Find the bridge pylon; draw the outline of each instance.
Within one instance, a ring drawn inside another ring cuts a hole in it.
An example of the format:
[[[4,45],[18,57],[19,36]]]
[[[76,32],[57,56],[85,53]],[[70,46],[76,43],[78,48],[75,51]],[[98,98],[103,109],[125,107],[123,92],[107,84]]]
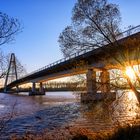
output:
[[[18,79],[17,72],[16,58],[14,53],[11,53],[10,59],[7,72],[4,86],[4,92],[7,92],[8,88],[7,90],[7,85],[13,81]],[[18,91],[18,86],[16,86],[16,90]]]

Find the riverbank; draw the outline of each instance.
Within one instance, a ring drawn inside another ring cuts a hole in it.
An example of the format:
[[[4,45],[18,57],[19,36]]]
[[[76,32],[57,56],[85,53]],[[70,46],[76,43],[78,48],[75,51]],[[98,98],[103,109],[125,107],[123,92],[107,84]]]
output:
[[[107,131],[103,131],[96,133],[89,129],[78,128],[72,127],[66,127],[53,130],[46,130],[42,133],[37,135],[35,134],[30,134],[26,133],[23,137],[18,137],[13,135],[11,138],[11,140],[139,140],[140,138],[140,124],[138,125],[129,126],[114,129],[114,130]]]

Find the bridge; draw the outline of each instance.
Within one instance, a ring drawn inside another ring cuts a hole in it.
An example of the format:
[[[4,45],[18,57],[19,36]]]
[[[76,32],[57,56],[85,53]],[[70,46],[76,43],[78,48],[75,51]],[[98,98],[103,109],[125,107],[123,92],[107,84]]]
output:
[[[18,87],[20,85],[27,83],[32,83],[32,90],[30,93],[30,95],[44,94],[43,87],[43,82],[63,77],[81,74],[86,74],[87,92],[86,90],[87,95],[83,97],[86,101],[89,96],[86,96],[89,95],[96,95],[97,91],[96,76],[97,71],[100,71],[101,73],[100,79],[102,83],[109,83],[110,77],[109,70],[119,68],[122,63],[129,63],[130,59],[134,64],[136,63],[134,54],[135,54],[137,50],[137,45],[133,48],[124,47],[123,48],[121,44],[125,44],[129,40],[139,40],[140,38],[140,25],[136,27],[135,27],[124,32],[118,35],[117,41],[113,41],[113,48],[111,43],[109,44],[105,44],[105,45],[95,49],[95,48],[90,49],[86,50],[82,50],[79,52],[73,54],[68,57],[59,60],[35,71],[17,79],[9,84],[5,83],[5,88],[4,86],[5,92],[6,92],[14,87]],[[101,91],[101,93],[110,93],[110,86],[107,84],[102,84]],[[126,50],[127,49],[131,49],[131,53],[132,52],[129,56],[129,60],[123,56]],[[39,93],[36,89],[36,83],[40,83]],[[137,59],[139,59],[139,56],[137,56]],[[92,97],[95,98],[97,97]]]

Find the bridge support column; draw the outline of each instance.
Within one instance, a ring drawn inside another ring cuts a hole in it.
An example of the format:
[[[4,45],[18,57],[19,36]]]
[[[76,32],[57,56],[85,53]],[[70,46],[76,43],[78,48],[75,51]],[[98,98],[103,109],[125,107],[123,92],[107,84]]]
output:
[[[43,93],[44,91],[42,82],[40,82],[39,92]]]
[[[111,93],[110,84],[110,75],[108,71],[107,70],[103,70],[101,73],[101,97],[104,101],[105,98],[105,100],[109,100],[112,101],[116,99],[116,93],[112,92]]]
[[[16,89],[17,94],[19,91],[19,86],[17,84]]]
[[[87,92],[88,94],[92,94],[96,93],[96,72],[94,70],[90,69],[89,69],[86,75],[87,81]]]
[[[8,92],[7,91],[7,87],[4,87],[4,93]]]
[[[96,88],[96,71],[95,71],[92,69],[88,69],[86,76],[87,80],[87,90],[85,94],[81,94],[81,102],[89,102],[95,100],[96,96],[97,89]]]
[[[30,92],[29,91],[29,96],[36,95],[36,83],[34,82],[32,82],[32,88]]]
[[[32,92],[35,93],[36,91],[36,83],[34,81],[32,84]]]
[[[109,72],[107,70],[103,70],[101,73],[101,93],[109,93],[110,91],[110,81]]]
[[[29,96],[41,95],[45,95],[45,91],[43,89],[43,85],[44,84],[40,83],[39,91],[36,90],[36,83],[34,81],[32,84],[32,90],[33,91],[29,92]]]

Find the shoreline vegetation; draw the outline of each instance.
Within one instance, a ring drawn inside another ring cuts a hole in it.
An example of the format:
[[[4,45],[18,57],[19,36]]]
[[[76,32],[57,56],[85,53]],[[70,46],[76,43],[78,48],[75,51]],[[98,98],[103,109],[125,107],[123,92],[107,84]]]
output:
[[[39,134],[31,134],[27,132],[24,136],[20,136],[14,135],[11,136],[11,140],[139,140],[140,136],[140,125],[139,125],[133,124],[135,125],[127,125],[123,127],[116,127],[113,129],[108,131],[104,131],[94,132],[93,130],[84,128],[80,128],[68,126],[66,126],[62,128],[50,130],[46,130]]]

